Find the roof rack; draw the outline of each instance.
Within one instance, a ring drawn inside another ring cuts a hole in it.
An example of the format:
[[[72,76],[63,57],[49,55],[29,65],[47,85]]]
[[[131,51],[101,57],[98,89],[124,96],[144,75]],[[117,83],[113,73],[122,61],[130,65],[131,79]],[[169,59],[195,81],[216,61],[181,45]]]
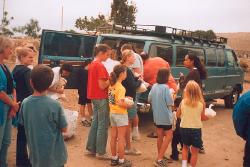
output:
[[[145,35],[157,37],[165,37],[170,38],[173,42],[175,39],[179,39],[183,41],[188,40],[193,42],[193,43],[197,42],[202,44],[205,43],[209,44],[209,45],[213,44],[217,45],[226,44],[227,42],[227,38],[216,36],[216,38],[212,39],[199,35],[198,36],[196,32],[186,30],[170,27],[166,26],[152,25],[135,25],[131,26],[117,25],[114,24],[113,26],[113,30],[117,31],[119,33],[127,33],[132,34]]]

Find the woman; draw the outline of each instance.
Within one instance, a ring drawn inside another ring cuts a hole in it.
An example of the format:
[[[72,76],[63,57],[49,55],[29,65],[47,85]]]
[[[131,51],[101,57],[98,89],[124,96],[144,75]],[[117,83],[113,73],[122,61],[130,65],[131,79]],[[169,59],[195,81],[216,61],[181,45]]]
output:
[[[188,82],[188,81],[193,80],[198,83],[201,88],[202,88],[202,84],[201,80],[206,79],[207,77],[207,72],[204,66],[201,62],[199,58],[197,56],[190,52],[185,56],[183,64],[184,64],[184,66],[190,70],[187,76],[183,77],[185,76],[181,73],[180,74],[180,89],[183,90]]]
[[[129,67],[133,64],[134,64],[135,60],[134,52],[131,50],[125,49],[122,53],[121,65],[122,64],[129,68],[127,68],[127,76],[125,80],[122,83],[126,90],[126,92],[125,96],[127,96],[132,97],[135,102],[136,97],[136,89],[139,88],[142,82],[141,80],[138,80],[138,78],[135,78],[133,73]],[[129,124],[126,135],[126,147],[125,152],[126,154],[139,155],[142,153],[134,148],[133,149],[131,148],[130,137],[131,126],[132,122],[135,124],[139,124],[134,122],[139,120],[138,117],[137,113],[136,102],[135,103],[135,105],[128,109]]]
[[[189,52],[185,57],[183,63],[185,67],[189,69],[189,73],[185,77],[181,72],[180,75],[179,83],[180,85],[180,90],[182,93],[185,87],[188,82],[188,81],[193,80],[200,86],[202,92],[202,80],[207,78],[207,72],[204,66],[201,62],[199,58],[191,52]],[[172,146],[172,153],[170,157],[174,160],[178,160],[178,153],[179,155],[177,148],[178,143],[182,143],[179,129],[180,125],[180,119],[177,119],[176,128],[176,129],[173,134],[173,138],[171,146]],[[175,104],[177,108],[182,99],[178,98],[175,100]],[[200,153],[205,153],[205,151],[203,145],[202,146],[200,150]]]
[[[16,48],[16,56],[19,62],[20,62],[19,65],[16,65],[12,72],[14,80],[16,83],[16,85],[17,101],[22,102],[26,97],[30,96],[33,92],[33,91],[30,85],[30,76],[31,70],[28,66],[32,65],[35,53],[32,49],[25,47],[20,47]],[[31,166],[28,157],[27,148],[27,144],[24,127],[22,125],[18,124],[17,123],[18,130],[17,134],[16,153],[16,165],[19,166]]]
[[[7,156],[8,148],[11,142],[11,119],[19,109],[19,105],[16,101],[15,95],[15,91],[13,79],[10,72],[8,68],[4,63],[4,60],[10,59],[9,58],[12,53],[13,42],[8,38],[1,36],[0,37],[0,161],[0,166],[3,167],[7,167]]]

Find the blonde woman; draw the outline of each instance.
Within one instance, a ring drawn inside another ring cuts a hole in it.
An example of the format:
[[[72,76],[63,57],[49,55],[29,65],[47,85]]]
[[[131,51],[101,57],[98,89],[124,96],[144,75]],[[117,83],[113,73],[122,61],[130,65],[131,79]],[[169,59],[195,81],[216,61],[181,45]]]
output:
[[[20,103],[27,97],[31,95],[32,95],[33,91],[30,84],[30,79],[31,69],[28,67],[33,64],[33,61],[35,53],[33,50],[27,47],[17,47],[15,51],[19,64],[15,66],[12,72],[13,77],[16,84],[16,87],[17,101],[20,101]],[[16,125],[18,128],[17,134],[16,153],[16,165],[19,166],[31,166],[28,158],[27,147],[27,143],[26,139],[24,126],[21,125],[17,123]]]
[[[135,56],[133,51],[127,49],[122,52],[121,63],[127,67],[127,76],[125,80],[122,83],[126,90],[126,92],[125,96],[127,96],[131,97],[135,102],[136,96],[136,89],[139,88],[142,82],[141,80],[138,80],[138,78],[135,78],[133,73],[129,67],[135,62]],[[127,154],[136,155],[140,155],[141,153],[141,152],[131,147],[130,138],[131,124],[137,125],[137,133],[138,131],[138,123],[139,121],[137,113],[136,102],[132,107],[128,109],[129,124],[126,135],[126,148],[125,153]]]
[[[193,80],[190,80],[186,85],[183,95],[183,99],[176,114],[177,116],[181,118],[180,129],[181,136],[183,144],[182,155],[182,167],[187,167],[188,149],[190,146],[191,154],[191,159],[190,161],[191,167],[195,167],[197,162],[198,154],[199,150],[202,146],[201,131],[202,125],[202,121],[208,120],[208,117],[205,116],[205,104],[201,90],[199,84]]]
[[[4,63],[4,59],[5,60],[9,59],[11,54],[12,54],[13,42],[8,38],[1,36],[0,37],[0,160],[1,158],[0,165],[2,167],[7,167],[7,156],[8,148],[11,142],[11,117],[17,112],[19,108],[19,104],[16,101],[14,84],[12,76],[8,68]]]

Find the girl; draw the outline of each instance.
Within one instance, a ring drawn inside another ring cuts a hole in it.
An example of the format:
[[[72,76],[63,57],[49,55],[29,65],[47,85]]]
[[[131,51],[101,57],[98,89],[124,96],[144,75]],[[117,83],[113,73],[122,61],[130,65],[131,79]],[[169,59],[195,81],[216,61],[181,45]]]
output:
[[[126,90],[126,92],[125,96],[128,96],[134,99],[135,104],[130,108],[128,109],[129,125],[128,127],[127,125],[126,142],[126,147],[125,152],[126,154],[135,155],[139,155],[142,153],[136,149],[131,147],[130,137],[131,133],[131,128],[132,122],[134,126],[135,124],[134,130],[133,128],[134,134],[138,134],[138,127],[139,119],[137,113],[136,102],[135,102],[136,96],[136,89],[139,88],[142,82],[142,81],[135,77],[132,71],[129,67],[135,62],[135,58],[134,53],[132,50],[129,50],[127,49],[122,52],[121,63],[127,67],[127,76],[125,80],[121,82],[123,83],[122,84]]]
[[[0,36],[0,160],[1,158],[0,165],[1,167],[5,167],[8,166],[7,163],[7,156],[8,148],[11,142],[11,119],[9,118],[13,117],[18,110],[19,109],[19,105],[16,101],[16,93],[12,76],[8,68],[4,63],[4,59],[5,60],[9,59],[12,53],[12,49],[14,45],[12,41],[8,38],[6,37]]]
[[[16,56],[19,62],[19,64],[15,66],[12,72],[16,85],[17,101],[18,101],[22,102],[26,97],[30,96],[33,92],[33,91],[30,85],[30,76],[31,70],[28,66],[32,65],[35,53],[34,51],[29,48],[25,47],[20,47],[16,48]],[[30,162],[28,158],[27,148],[27,144],[24,127],[18,123],[17,128],[18,126],[16,149],[16,165],[19,166],[31,166]]]
[[[111,139],[110,144],[112,156],[111,161],[111,166],[121,165],[124,166],[128,167],[132,165],[130,161],[124,159],[125,147],[125,136],[128,124],[128,117],[127,108],[129,107],[124,101],[126,89],[122,86],[121,82],[127,77],[126,68],[126,66],[122,65],[116,65],[110,75],[110,81],[109,94],[108,92],[109,98],[110,113],[111,133]],[[118,157],[116,148],[117,144],[116,144],[118,140]]]
[[[183,99],[180,105],[176,114],[177,116],[181,118],[180,129],[181,136],[183,144],[182,155],[182,167],[187,167],[188,149],[191,145],[191,159],[190,161],[191,167],[195,167],[197,160],[198,152],[201,147],[202,147],[201,132],[202,124],[201,120],[206,120],[209,118],[205,116],[205,104],[201,90],[199,85],[194,81],[189,81],[186,86],[184,90]]]
[[[157,167],[165,167],[167,162],[166,163],[166,159],[163,158],[169,144],[172,138],[173,133],[172,130],[172,116],[173,118],[171,106],[172,107],[174,102],[173,101],[172,95],[169,88],[166,84],[169,78],[170,72],[167,68],[162,68],[158,71],[157,75],[156,82],[152,87],[152,88],[149,93],[148,100],[152,105],[153,112],[154,122],[157,128],[157,136],[158,134],[157,143],[158,155],[157,160],[153,164]]]

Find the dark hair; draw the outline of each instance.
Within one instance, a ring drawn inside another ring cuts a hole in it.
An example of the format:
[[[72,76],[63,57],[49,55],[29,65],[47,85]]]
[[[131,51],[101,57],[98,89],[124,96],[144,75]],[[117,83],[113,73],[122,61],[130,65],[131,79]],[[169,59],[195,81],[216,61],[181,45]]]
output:
[[[128,68],[124,65],[116,65],[113,69],[113,70],[110,75],[110,82],[111,86],[115,84],[118,78],[121,73],[126,71],[127,69]]]
[[[63,63],[60,69],[60,73],[61,75],[62,71],[66,71],[70,73],[73,71],[73,68],[71,64],[65,63],[64,65]]]
[[[143,61],[147,60],[149,57],[149,55],[145,52],[141,52],[140,55]]]
[[[192,52],[188,52],[187,54],[189,59],[194,62],[194,66],[196,67],[199,72],[200,76],[200,79],[206,79],[207,77],[207,72],[204,66],[201,62],[199,58]]]
[[[159,70],[157,74],[156,81],[158,84],[166,84],[169,79],[170,73],[170,71],[166,68],[162,68],[160,69]]]
[[[31,72],[31,79],[33,87],[36,91],[40,92],[40,93],[48,89],[51,84],[53,80],[54,74],[51,68],[45,65],[38,65],[34,67]]]
[[[106,52],[111,49],[107,44],[98,44],[95,48],[94,50],[95,56],[100,52]]]

